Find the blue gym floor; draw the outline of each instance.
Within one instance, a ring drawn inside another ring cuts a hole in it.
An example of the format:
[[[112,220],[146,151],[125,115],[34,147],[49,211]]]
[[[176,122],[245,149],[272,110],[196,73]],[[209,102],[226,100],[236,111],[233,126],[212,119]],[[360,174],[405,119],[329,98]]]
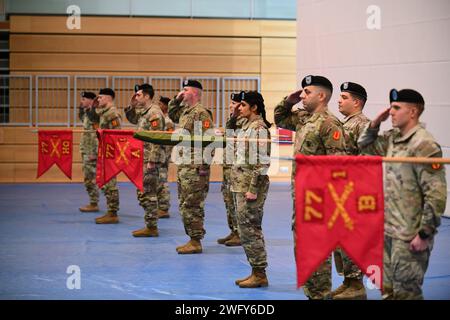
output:
[[[268,269],[269,287],[256,289],[242,289],[234,284],[234,280],[249,275],[250,269],[242,247],[228,247],[217,244],[216,239],[228,234],[225,212],[219,183],[212,183],[206,203],[205,229],[207,233],[203,242],[203,254],[189,255],[177,255],[175,247],[188,241],[178,212],[176,184],[170,184],[172,195],[171,218],[159,220],[160,237],[156,238],[132,238],[131,231],[143,227],[143,212],[136,199],[135,188],[131,183],[120,183],[120,223],[116,225],[95,225],[94,220],[100,213],[80,213],[77,208],[87,203],[87,195],[82,184],[0,184],[0,299],[217,299],[287,300],[296,299],[306,299],[302,290],[296,290],[296,277],[291,228],[291,209],[292,205],[288,183],[272,183],[266,204],[263,226],[268,254]],[[425,299],[450,299],[450,219],[443,218],[424,284]],[[66,282],[69,276],[66,272],[69,265],[78,265],[81,271],[81,289],[67,289]],[[368,290],[368,299],[380,299],[379,290]],[[333,271],[333,289],[340,285],[342,278]],[[105,203],[103,195],[100,205],[104,213]]]

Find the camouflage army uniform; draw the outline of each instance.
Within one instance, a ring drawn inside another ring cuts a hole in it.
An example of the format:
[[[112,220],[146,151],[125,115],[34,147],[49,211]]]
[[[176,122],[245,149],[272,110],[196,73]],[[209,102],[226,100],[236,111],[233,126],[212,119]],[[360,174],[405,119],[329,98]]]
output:
[[[346,154],[351,155],[359,155],[360,151],[357,144],[358,137],[359,137],[364,127],[370,120],[360,111],[345,118],[343,124],[345,139]],[[334,256],[338,273],[345,276],[346,279],[356,279],[360,280],[363,278],[363,274],[359,268],[355,265],[347,255],[341,248],[337,248],[334,252]]]
[[[168,145],[162,147],[165,149],[165,153],[166,157],[164,163],[162,163],[159,172],[159,177],[160,183],[157,191],[158,203],[158,209],[169,212],[170,206],[170,191],[168,181],[168,172],[169,164],[171,160],[171,156],[173,148],[173,146]],[[167,131],[174,131],[174,125],[171,119],[166,115],[164,117]]]
[[[166,159],[165,148],[159,145],[147,142],[144,142],[143,190],[144,189],[143,193],[137,188],[137,197],[140,204],[144,209],[145,213],[144,219],[147,228],[157,228],[158,216],[157,212],[158,208],[158,199],[157,195],[160,182],[160,172],[161,166],[165,163]],[[152,130],[161,131],[165,129],[165,124],[164,115],[158,105],[152,104],[139,109],[129,107],[125,109],[126,116],[130,123],[137,124],[137,130]],[[153,168],[148,168],[149,162],[154,164]]]
[[[422,286],[437,229],[440,224],[440,218],[445,210],[447,191],[444,165],[429,164],[385,163],[385,178],[384,183],[385,205],[385,216],[384,275],[383,279],[384,299],[423,299]],[[369,153],[392,157],[442,157],[441,148],[432,135],[419,124],[401,137],[399,129],[392,129],[378,136],[379,128],[370,129],[368,124],[359,138],[358,143],[361,149]],[[422,230],[431,235],[428,248],[421,252],[410,252],[409,247],[410,241]]]
[[[98,188],[96,184],[96,167],[98,147],[98,142],[95,131],[98,127],[98,123],[91,122],[84,109],[80,107],[79,112],[79,118],[83,125],[83,129],[86,131],[81,134],[80,143],[80,150],[82,161],[82,169],[84,177],[84,184],[90,200],[90,204],[94,204],[97,205],[99,200],[99,192]]]
[[[265,269],[267,266],[267,257],[265,246],[264,238],[261,227],[263,216],[263,208],[267,195],[269,187],[269,178],[267,174],[270,164],[270,145],[267,141],[255,142],[257,141],[244,142],[238,141],[236,149],[236,161],[232,168],[231,177],[231,189],[235,199],[237,218],[237,223],[240,239],[250,265],[255,269]],[[254,138],[266,139],[270,139],[270,133],[267,126],[261,116],[258,116],[244,124],[238,135],[239,139],[245,138],[256,139]],[[247,191],[257,195],[256,201],[247,201],[245,195]]]
[[[231,181],[232,163],[233,165],[236,149],[235,151],[236,144],[234,144],[232,140],[227,140],[223,158],[223,177],[221,189],[224,200],[226,211],[227,217],[227,221],[230,231],[234,233],[238,233],[236,211],[233,194],[231,190]],[[226,128],[228,130],[239,130],[247,122],[246,118],[231,118],[227,121]],[[226,138],[228,138],[237,136],[234,134],[230,135],[227,133],[231,132],[230,131],[226,132]]]
[[[185,158],[187,155],[190,159],[189,163],[178,164],[177,175],[179,205],[180,213],[182,217],[186,234],[192,239],[199,240],[203,239],[205,233],[204,226],[204,207],[207,194],[209,190],[210,164],[203,161],[200,163],[195,163],[202,158],[204,148],[200,147],[189,148],[189,154],[185,155],[182,150],[176,155]],[[179,123],[179,128],[193,135],[197,124],[200,124],[202,133],[212,128],[213,124],[211,112],[199,103],[193,106],[185,106],[174,99],[169,102],[169,116],[175,123]]]
[[[306,110],[291,111],[291,106],[286,103],[286,98],[278,104],[274,110],[275,122],[278,127],[284,128],[289,130],[296,131],[294,146],[294,156],[298,154],[309,155],[341,155],[345,154],[345,143],[342,125],[338,119],[328,110],[318,113],[309,114]],[[322,263],[304,285],[305,294],[311,299],[326,299],[330,298],[331,290],[331,256],[323,263]],[[296,242],[295,227],[295,221],[296,217],[295,208],[295,176],[296,166],[294,161],[291,180],[292,186],[293,210],[292,226],[294,237],[294,247]]]
[[[114,106],[107,106],[102,108],[98,107],[94,109],[87,113],[89,118],[93,122],[98,122],[100,129],[121,129],[121,118],[119,113]],[[119,210],[119,191],[117,187],[117,183],[116,178],[113,178],[101,188],[106,198],[108,210],[109,213],[116,214]]]

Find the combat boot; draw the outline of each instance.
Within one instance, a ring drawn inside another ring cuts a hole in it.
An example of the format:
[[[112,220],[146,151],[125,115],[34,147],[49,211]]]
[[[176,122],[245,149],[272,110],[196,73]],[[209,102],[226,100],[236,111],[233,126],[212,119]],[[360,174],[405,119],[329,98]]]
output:
[[[248,288],[267,287],[268,285],[268,281],[265,270],[263,269],[259,269],[253,268],[252,275],[248,279],[243,281],[239,283],[239,287],[242,288]]]
[[[104,216],[100,217],[95,219],[96,224],[117,224],[119,221],[119,219],[116,213],[107,212]]]
[[[357,279],[349,279],[349,284],[346,290],[339,294],[334,296],[333,299],[336,300],[367,300],[367,296],[365,288],[362,279],[361,280]]]
[[[195,239],[191,239],[189,242],[182,246],[177,247],[176,251],[177,249],[178,254],[187,254],[202,253],[202,246],[200,240]]]
[[[133,231],[132,234],[135,237],[157,237],[159,236],[158,229],[157,227],[144,227],[144,228],[137,230]]]
[[[96,203],[91,203],[83,207],[81,207],[78,209],[82,212],[98,212],[99,210],[98,204]]]
[[[253,275],[253,271],[252,269],[252,273],[248,276],[244,278],[235,280],[235,284],[238,285],[242,282],[247,280]]]
[[[231,239],[227,240],[225,243],[226,246],[241,246],[241,241],[239,235],[237,233],[233,233],[233,237],[232,235]]]
[[[344,282],[335,290],[331,292],[331,296],[333,299],[335,295],[338,295],[345,291],[348,288],[350,279],[348,278],[344,278]]]
[[[231,232],[230,234],[223,238],[221,238],[217,239],[217,243],[220,244],[225,244],[225,242],[229,240],[233,237],[234,233],[235,232]]]
[[[159,219],[164,218],[169,218],[170,216],[169,212],[167,211],[158,209],[158,217]]]

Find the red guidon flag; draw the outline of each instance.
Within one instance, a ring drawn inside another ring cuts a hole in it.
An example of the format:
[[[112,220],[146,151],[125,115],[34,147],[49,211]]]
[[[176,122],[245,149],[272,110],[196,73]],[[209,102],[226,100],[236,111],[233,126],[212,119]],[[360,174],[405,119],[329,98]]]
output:
[[[55,163],[69,179],[71,179],[72,173],[72,162],[73,140],[73,136],[72,131],[66,130],[39,130],[38,135],[38,166],[37,179],[50,168]]]
[[[101,187],[122,171],[136,186],[139,190],[143,191],[143,141],[133,138],[133,131],[128,130],[99,130],[99,153],[97,166],[97,170],[101,169],[97,174],[97,184]]]
[[[297,167],[295,181],[296,231],[296,248],[297,282],[298,287],[302,286],[312,274],[337,246],[341,247],[358,267],[370,278],[377,288],[382,288],[383,255],[384,235],[384,207],[382,158],[373,156],[296,156]]]

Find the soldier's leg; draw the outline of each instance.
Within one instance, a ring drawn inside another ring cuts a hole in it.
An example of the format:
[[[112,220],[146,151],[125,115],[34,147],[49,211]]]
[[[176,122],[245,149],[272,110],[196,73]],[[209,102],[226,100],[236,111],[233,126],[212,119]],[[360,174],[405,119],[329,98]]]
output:
[[[332,271],[331,262],[331,256],[329,256],[318,268],[306,282],[303,288],[306,296],[310,299],[330,299],[331,295],[331,269]]]
[[[113,178],[106,184],[102,187],[102,191],[105,195],[108,209],[107,213],[104,216],[96,218],[95,222],[98,224],[111,224],[118,223],[119,219],[117,213],[119,210],[119,192],[117,186],[116,178]]]
[[[363,299],[367,299],[366,290],[363,283],[363,274],[361,271],[345,252],[342,248],[338,248],[334,253],[338,253],[342,260],[342,265],[344,276],[344,282],[337,290],[333,291],[332,295],[333,299],[359,300]]]
[[[392,266],[393,298],[401,300],[419,300],[423,299],[422,288],[425,273],[428,267],[431,248],[425,250],[421,252],[413,252],[409,250],[410,241],[404,241],[396,239],[392,239],[391,266]]]
[[[393,299],[393,276],[391,260],[392,246],[392,238],[385,235],[384,238],[383,264],[383,289],[382,300],[389,300]]]
[[[226,210],[227,219],[227,223],[230,230],[230,234],[223,238],[218,239],[217,242],[220,244],[224,244],[228,241],[233,239],[238,246],[240,242],[238,234],[236,211],[235,207],[233,194],[231,191],[231,167],[227,166],[223,166],[223,179],[221,189],[223,197]]]
[[[209,175],[210,171],[208,167],[200,171],[195,168],[184,168],[181,172],[181,192],[183,195],[183,203],[180,202],[183,221],[187,234],[192,239],[200,240],[203,239],[205,233],[204,226],[204,204],[209,188]]]
[[[98,208],[99,194],[99,190],[96,184],[96,160],[90,160],[88,155],[83,154],[82,157],[83,162],[82,165],[82,169],[84,177],[84,184],[87,192],[89,196],[89,205],[84,207],[80,208],[80,211],[85,212],[96,212],[100,209]]]
[[[117,186],[117,182],[116,178],[112,178],[108,183],[103,186],[102,190],[106,198],[108,210],[108,212],[115,214],[119,211],[119,191]]]
[[[159,167],[157,164],[153,169],[148,169],[146,164],[144,164],[144,172],[143,183],[144,191],[142,192],[137,188],[137,196],[139,203],[144,209],[144,214],[145,228],[137,230],[133,232],[133,236],[138,237],[143,237],[158,236],[157,224],[158,222],[158,205],[157,190],[159,183]]]
[[[163,164],[160,166],[159,173],[159,183],[157,191],[158,204],[158,208],[159,210],[167,213],[167,217],[169,216],[168,212],[170,208],[170,191],[168,181],[168,164]],[[166,217],[166,215],[164,215],[160,217]]]
[[[263,209],[269,185],[267,177],[262,177],[259,188],[256,201],[247,201],[245,197],[245,193],[236,193],[236,198],[238,210],[238,215],[237,219],[239,232],[241,236],[241,241],[248,260],[252,268],[252,274],[249,278],[238,281],[238,285],[242,288],[249,288],[264,287],[268,285],[268,280],[265,271],[267,264],[267,256],[264,238],[261,226],[263,215]]]

